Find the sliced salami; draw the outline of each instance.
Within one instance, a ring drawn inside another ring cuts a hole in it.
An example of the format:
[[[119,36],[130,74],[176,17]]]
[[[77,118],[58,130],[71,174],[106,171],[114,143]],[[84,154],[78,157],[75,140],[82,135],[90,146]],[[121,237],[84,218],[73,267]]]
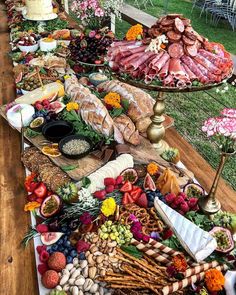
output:
[[[170,41],[174,42],[178,42],[181,38],[181,34],[177,33],[174,31],[168,31],[167,33],[167,37],[168,37]]]
[[[185,27],[189,26],[191,24],[191,20],[190,19],[182,18],[181,19]]]
[[[181,58],[184,54],[184,50],[182,45],[178,43],[174,43],[170,45],[168,49],[168,54],[169,52],[170,57],[175,58]]]
[[[195,57],[196,56],[198,52],[198,47],[197,49],[196,45],[192,45],[190,46],[186,46],[185,48],[187,56],[188,55],[192,57]]]
[[[166,33],[173,30],[173,26],[169,26],[167,27],[162,27],[160,28],[161,32]]]
[[[182,39],[185,45],[190,46],[195,44],[195,41],[189,38],[184,35],[183,34]]]
[[[174,24],[174,19],[170,19],[166,18],[162,20],[161,23],[162,26],[168,26],[166,27],[171,26]]]
[[[183,33],[185,29],[185,27],[182,20],[181,19],[177,17],[178,18],[175,18],[174,24],[177,31],[181,33]]]
[[[197,36],[195,35],[194,31],[190,25],[189,27],[186,27],[185,31],[184,29],[184,33],[186,36],[187,37],[192,40],[195,41],[197,40]]]

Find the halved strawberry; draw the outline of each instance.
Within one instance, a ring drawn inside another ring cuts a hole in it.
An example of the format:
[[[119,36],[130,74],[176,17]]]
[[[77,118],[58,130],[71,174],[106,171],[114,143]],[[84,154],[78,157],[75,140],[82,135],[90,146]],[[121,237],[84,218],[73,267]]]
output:
[[[146,208],[148,207],[148,202],[147,197],[145,193],[142,193],[138,200],[136,202],[137,205],[141,207]]]
[[[138,200],[142,192],[142,189],[141,188],[137,186],[133,186],[133,189],[130,193],[130,194],[135,202]]]
[[[132,182],[126,181],[120,189],[121,192],[131,192],[133,188],[133,187],[131,183]]]
[[[122,200],[122,205],[131,204],[129,203],[134,203],[134,201],[130,194],[127,192],[126,192],[123,197]]]

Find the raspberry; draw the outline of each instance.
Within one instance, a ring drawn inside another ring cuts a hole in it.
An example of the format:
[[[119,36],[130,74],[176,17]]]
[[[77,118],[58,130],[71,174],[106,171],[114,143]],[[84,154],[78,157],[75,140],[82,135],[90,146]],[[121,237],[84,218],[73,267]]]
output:
[[[46,263],[43,263],[38,265],[38,270],[41,275],[43,275],[48,269],[48,267]]]
[[[36,230],[40,233],[44,233],[49,231],[48,226],[45,224],[40,224],[36,226]]]
[[[36,247],[36,249],[39,255],[40,254],[41,254],[42,251],[46,251],[47,250],[47,246],[45,245],[40,245]]]
[[[47,251],[43,250],[40,254],[39,258],[41,262],[46,262],[49,258],[49,253]]]

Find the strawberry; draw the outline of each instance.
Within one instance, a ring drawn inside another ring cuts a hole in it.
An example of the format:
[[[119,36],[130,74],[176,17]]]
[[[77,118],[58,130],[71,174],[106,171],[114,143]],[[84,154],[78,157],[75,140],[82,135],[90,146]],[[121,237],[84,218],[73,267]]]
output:
[[[142,192],[142,189],[140,187],[134,186],[133,185],[133,189],[130,194],[135,202],[138,200]]]
[[[123,197],[122,200],[122,205],[131,204],[129,203],[134,203],[134,201],[130,194],[127,192],[126,192]]]
[[[121,175],[117,177],[116,180],[116,185],[122,184],[123,180],[123,175],[122,177]]]
[[[137,205],[141,207],[146,208],[148,207],[148,202],[147,198],[146,193],[142,193],[138,200],[136,202]]]
[[[102,191],[97,191],[93,193],[93,196],[100,200],[104,200],[106,196],[106,191],[104,190],[100,190]]]
[[[29,192],[34,192],[34,190],[38,187],[39,183],[37,182],[32,181],[31,183],[30,181],[29,188]]]
[[[105,178],[104,181],[104,185],[107,186],[111,185],[115,186],[116,182],[117,181],[113,178]]]
[[[133,187],[131,183],[132,182],[126,181],[120,189],[121,192],[131,192]]]
[[[115,188],[114,185],[108,185],[105,190],[106,190],[107,193],[112,193],[113,192]]]
[[[42,198],[46,197],[47,193],[47,189],[44,183],[41,182],[37,188],[36,188],[34,192],[36,196],[36,197],[41,198]]]

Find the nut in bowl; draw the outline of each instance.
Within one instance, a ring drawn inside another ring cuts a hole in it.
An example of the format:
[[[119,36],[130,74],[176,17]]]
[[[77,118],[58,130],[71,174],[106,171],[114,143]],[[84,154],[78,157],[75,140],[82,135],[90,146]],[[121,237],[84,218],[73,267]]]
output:
[[[93,73],[89,75],[89,81],[95,86],[97,86],[103,82],[107,81],[108,79],[109,78],[105,75],[101,73],[97,72],[95,73]]]
[[[93,148],[93,145],[90,139],[84,136],[80,135],[71,135],[62,139],[59,143],[59,149],[60,151],[65,157],[73,159],[78,159],[83,157],[90,153]]]

